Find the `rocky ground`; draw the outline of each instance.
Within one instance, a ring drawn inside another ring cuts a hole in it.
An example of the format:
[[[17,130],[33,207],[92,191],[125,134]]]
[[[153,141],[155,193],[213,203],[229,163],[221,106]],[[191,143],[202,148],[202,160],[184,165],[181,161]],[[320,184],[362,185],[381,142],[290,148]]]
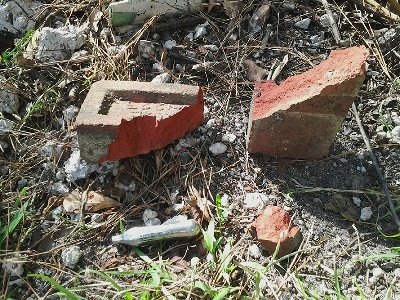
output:
[[[2,58],[0,64],[0,185],[1,189],[0,216],[0,299],[45,299],[49,298],[90,299],[398,299],[400,294],[399,232],[390,214],[386,197],[353,113],[349,112],[327,158],[310,161],[283,159],[247,154],[246,135],[249,111],[255,80],[274,78],[277,83],[311,68],[326,58],[332,49],[363,44],[370,48],[367,76],[355,103],[368,138],[378,159],[396,208],[400,210],[400,80],[400,27],[381,11],[375,12],[356,1],[328,1],[340,34],[340,41],[335,41],[323,4],[319,1],[270,1],[269,13],[259,9],[263,1],[211,1],[204,10],[187,19],[155,17],[143,26],[130,26],[116,30],[111,27],[106,15],[108,3],[95,1],[0,1],[0,33]],[[140,156],[100,165],[90,164],[80,159],[74,120],[92,83],[102,79],[152,81],[200,85],[205,92],[205,120],[202,126],[164,149]],[[250,225],[265,205],[277,205],[290,213],[293,223],[301,229],[304,239],[298,251],[282,259],[269,255],[251,234]],[[205,235],[196,239],[161,241],[138,248],[111,244],[111,237],[131,227],[162,223],[177,216],[199,220]],[[94,201],[89,205],[81,205],[82,193]]]

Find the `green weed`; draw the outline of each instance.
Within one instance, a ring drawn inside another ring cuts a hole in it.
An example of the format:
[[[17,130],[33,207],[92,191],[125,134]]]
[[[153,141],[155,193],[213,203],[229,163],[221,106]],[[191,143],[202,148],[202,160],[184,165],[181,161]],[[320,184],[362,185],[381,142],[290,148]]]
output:
[[[220,300],[227,299],[226,297],[231,294],[235,292],[240,288],[236,287],[230,287],[214,288],[207,284],[201,281],[196,281],[194,285],[195,288],[199,289],[204,292],[205,296],[208,296],[212,298],[210,299],[216,300]]]
[[[14,212],[10,213],[13,214],[12,218],[8,217],[5,225],[1,224],[1,219],[0,222],[0,248],[1,250],[4,242],[5,241],[6,241],[10,234],[14,232],[14,231],[17,227],[24,219],[27,213],[27,208],[29,204],[29,200],[24,203],[23,203],[22,199],[26,194],[28,189],[24,188],[20,191],[20,192],[13,206],[13,209],[18,209]]]
[[[78,300],[85,299],[81,297],[64,287],[53,279],[45,275],[39,274],[29,274],[28,277],[38,278],[43,280],[47,282],[56,289],[64,296],[69,300]]]
[[[23,37],[18,40],[16,44],[14,49],[8,49],[2,53],[1,54],[0,58],[0,62],[4,62],[6,64],[10,64],[16,61],[16,58],[23,52],[30,41],[33,35],[34,31],[32,28],[25,33]]]
[[[215,200],[217,209],[218,221],[219,225],[222,226],[225,222],[227,219],[229,215],[231,210],[231,206],[227,205],[223,205],[221,196],[219,195],[221,194],[217,194]]]

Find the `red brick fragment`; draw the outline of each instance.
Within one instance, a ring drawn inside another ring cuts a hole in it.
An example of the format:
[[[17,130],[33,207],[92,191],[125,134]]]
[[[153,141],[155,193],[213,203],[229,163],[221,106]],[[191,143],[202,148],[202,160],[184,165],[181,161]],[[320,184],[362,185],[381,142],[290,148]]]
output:
[[[346,115],[361,87],[365,76],[365,63],[369,53],[365,46],[332,51],[328,58],[312,69],[301,74],[290,77],[279,85],[270,80],[256,83],[254,97],[249,118],[248,135],[248,152],[253,153],[260,153],[274,156],[309,159],[323,157],[329,153],[329,149]]]
[[[90,162],[112,161],[147,153],[153,150],[163,148],[177,139],[182,137],[188,132],[197,128],[203,121],[203,111],[204,107],[203,92],[199,87],[179,84],[161,84],[145,82],[125,81],[100,81],[93,84],[82,106],[76,121],[81,157]]]
[[[291,253],[298,248],[302,240],[302,235],[298,227],[292,226],[289,214],[282,209],[276,206],[267,206],[256,219],[251,226],[252,229],[260,243],[268,252],[271,256],[274,252],[280,240],[280,248],[277,257],[281,257]]]

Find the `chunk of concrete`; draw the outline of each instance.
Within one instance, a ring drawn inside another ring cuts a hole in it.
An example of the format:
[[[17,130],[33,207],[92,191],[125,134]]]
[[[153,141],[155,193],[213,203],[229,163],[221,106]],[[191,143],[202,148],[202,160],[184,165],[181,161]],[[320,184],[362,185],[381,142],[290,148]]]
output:
[[[291,253],[298,248],[302,240],[302,235],[299,228],[292,225],[289,214],[282,209],[276,206],[267,206],[265,210],[264,209],[251,226],[252,229],[260,243],[268,252],[271,256],[275,251],[279,242],[280,244],[277,256],[278,258]]]
[[[286,157],[307,159],[323,157],[329,153],[329,149],[348,111],[362,86],[366,71],[365,64],[370,51],[362,46],[333,51],[328,59],[312,69],[301,74],[290,77],[279,85],[272,80],[256,83],[254,96],[249,119],[247,140],[249,152],[266,154],[272,156]]]
[[[179,84],[158,84],[146,82],[126,81],[100,81],[93,84],[85,100],[77,117],[76,122],[81,158],[89,162],[99,162],[116,160],[147,153],[153,150],[163,148],[175,140],[183,137],[186,133],[195,129],[203,122],[203,111],[204,107],[203,92],[199,87]]]

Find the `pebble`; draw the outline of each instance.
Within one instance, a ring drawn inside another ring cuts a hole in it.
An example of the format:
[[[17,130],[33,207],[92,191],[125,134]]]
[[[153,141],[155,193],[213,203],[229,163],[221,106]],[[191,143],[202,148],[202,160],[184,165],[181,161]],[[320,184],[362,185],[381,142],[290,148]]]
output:
[[[143,213],[142,220],[143,218],[144,223],[145,223],[149,220],[157,217],[158,215],[159,214],[155,211],[150,209],[146,209]]]
[[[322,26],[325,27],[329,27],[331,26],[330,23],[328,14],[325,14],[321,16],[319,20]],[[336,22],[337,22],[339,18],[337,14],[335,13],[333,13],[333,17],[335,21]]]
[[[177,42],[174,40],[167,40],[164,44],[164,46],[163,44],[164,48],[169,50],[175,48],[177,46]]]
[[[212,118],[208,120],[205,126],[207,128],[213,128],[211,127],[215,126],[216,122],[216,119]]]
[[[282,8],[285,10],[295,10],[296,6],[296,4],[295,3],[290,1],[291,2],[284,1],[282,4]]]
[[[361,209],[360,218],[360,220],[365,221],[369,220],[372,216],[372,211],[371,207],[365,207]]]
[[[153,70],[161,72],[163,71],[163,66],[162,68],[161,64],[157,63],[154,63],[152,67],[153,69]]]
[[[164,73],[160,74],[153,78],[151,82],[154,83],[166,83],[170,82],[171,78],[170,74],[168,73]]]
[[[155,48],[154,44],[150,41],[144,40],[140,40],[139,43],[138,47],[138,51],[141,56],[145,58],[150,58],[155,56]]]
[[[301,20],[295,23],[294,26],[300,29],[307,30],[309,27],[311,23],[311,19],[310,18],[306,18],[306,19]]]
[[[61,206],[58,206],[53,210],[51,214],[53,219],[56,221],[60,220],[61,216],[65,211],[63,205],[59,205]]]
[[[18,276],[18,277],[22,276],[24,272],[23,263],[20,263],[12,261],[4,261],[3,263],[2,261],[2,266],[3,270],[11,276]]]
[[[145,223],[145,226],[151,226],[160,225],[161,223],[161,221],[157,218],[150,218],[152,219],[148,219]]]
[[[225,144],[221,143],[213,143],[209,148],[209,150],[214,156],[222,154],[226,152],[227,150],[227,146]]]
[[[60,182],[56,182],[51,186],[51,190],[52,194],[58,195],[65,194],[69,192],[69,189],[64,183]]]
[[[5,118],[0,118],[0,135],[6,134],[10,132],[12,129],[14,125],[15,124],[11,121]]]
[[[71,246],[73,247],[69,247],[63,250],[61,254],[62,263],[66,266],[73,269],[78,262],[82,254],[82,251],[81,251],[79,246]]]
[[[269,197],[266,195],[261,193],[255,192],[257,193],[246,193],[244,201],[244,207],[247,208],[252,208],[263,209],[266,204],[269,200]]]
[[[205,35],[206,35],[207,31],[206,27],[208,24],[208,22],[206,22],[206,23],[198,25],[195,30],[194,37],[194,39],[197,39]]]
[[[397,143],[400,143],[400,126],[395,126],[392,130],[391,132],[392,140]]]
[[[353,197],[352,199],[354,204],[358,207],[360,207],[361,203],[361,199],[357,197]]]
[[[17,112],[19,108],[19,101],[18,96],[14,94],[5,90],[0,86],[0,112],[6,112],[12,114]]]
[[[249,255],[251,257],[257,259],[261,258],[262,254],[261,250],[260,249],[257,244],[253,244],[251,245],[250,245],[248,249]]]
[[[224,134],[221,139],[223,141],[221,142],[233,143],[236,139],[236,135],[235,135],[231,133],[226,133],[228,134]]]
[[[217,52],[219,50],[218,46],[217,46],[213,44],[209,45],[205,45],[202,47],[205,47],[203,48],[212,52]]]

